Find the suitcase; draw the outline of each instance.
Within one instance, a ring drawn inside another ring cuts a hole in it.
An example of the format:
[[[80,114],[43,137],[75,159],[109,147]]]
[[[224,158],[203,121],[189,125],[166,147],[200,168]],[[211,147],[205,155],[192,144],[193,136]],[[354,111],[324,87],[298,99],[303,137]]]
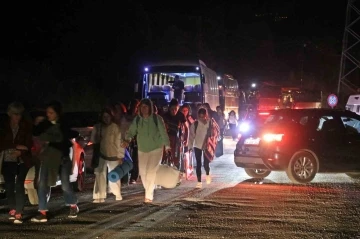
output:
[[[108,180],[112,182],[116,182],[122,178],[127,174],[128,174],[133,167],[133,163],[129,153],[128,150],[125,150],[125,156],[122,164],[118,166],[108,173]]]
[[[180,171],[174,166],[170,166],[169,163],[169,158],[171,158],[171,157],[170,153],[169,155],[168,153],[166,163],[160,165],[157,171],[155,181],[155,185],[159,185],[165,188],[174,188],[179,185],[178,184],[180,181]]]

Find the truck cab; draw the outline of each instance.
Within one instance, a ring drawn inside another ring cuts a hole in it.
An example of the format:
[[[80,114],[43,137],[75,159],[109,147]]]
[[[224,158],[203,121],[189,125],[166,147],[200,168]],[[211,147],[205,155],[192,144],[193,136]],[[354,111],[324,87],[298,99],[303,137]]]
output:
[[[357,95],[350,95],[347,102],[346,106],[346,110],[352,111],[353,112],[359,115],[360,115],[360,94],[355,94]]]

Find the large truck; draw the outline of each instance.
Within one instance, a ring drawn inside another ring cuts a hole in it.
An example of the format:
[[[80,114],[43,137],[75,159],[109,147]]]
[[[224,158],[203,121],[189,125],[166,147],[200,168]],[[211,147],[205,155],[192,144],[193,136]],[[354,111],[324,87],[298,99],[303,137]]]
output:
[[[220,106],[224,113],[226,118],[228,117],[229,112],[234,111],[238,116],[239,112],[239,106],[240,102],[239,97],[240,94],[238,82],[237,81],[232,75],[228,74],[224,74],[219,76],[218,77],[220,105]]]
[[[166,107],[170,101],[174,96],[172,85],[173,85],[175,77],[178,76],[180,80],[184,82],[184,91],[183,91],[180,104],[189,103],[187,104],[195,105],[205,103],[209,103],[210,107],[215,110],[215,109],[219,104],[219,89],[217,75],[212,69],[208,68],[204,62],[198,59],[182,60],[165,60],[159,61],[149,63],[143,67],[142,79],[140,84],[140,88],[142,98],[148,98],[152,100],[160,110],[164,107]]]
[[[304,109],[322,108],[322,91],[318,90],[315,90],[303,89],[295,87],[283,87],[282,90],[281,99],[282,107],[280,108]]]

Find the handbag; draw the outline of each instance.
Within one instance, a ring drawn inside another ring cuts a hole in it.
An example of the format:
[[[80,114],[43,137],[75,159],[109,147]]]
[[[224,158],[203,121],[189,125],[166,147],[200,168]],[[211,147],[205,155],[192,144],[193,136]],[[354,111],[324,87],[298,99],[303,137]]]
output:
[[[123,163],[114,168],[113,170],[108,173],[108,177],[109,181],[114,182],[116,182],[122,178],[127,174],[128,174],[133,167],[133,163],[130,154],[127,149],[125,149],[125,153]]]
[[[165,188],[175,188],[178,184],[180,181],[180,171],[174,166],[170,166],[169,163],[169,159],[171,163],[171,155],[172,154],[168,153],[166,159],[166,164],[161,164],[158,169],[156,175],[155,181],[155,185],[159,185]]]
[[[16,149],[7,149],[9,150],[5,150],[3,154],[3,161],[6,162],[16,163],[20,163],[20,159],[21,161],[20,157],[14,158],[10,156],[15,150],[16,152]]]
[[[100,150],[101,134],[101,132],[102,128],[100,123],[99,132],[99,143],[94,143],[93,146],[93,153],[92,157],[91,166],[93,169],[97,168],[99,166]]]

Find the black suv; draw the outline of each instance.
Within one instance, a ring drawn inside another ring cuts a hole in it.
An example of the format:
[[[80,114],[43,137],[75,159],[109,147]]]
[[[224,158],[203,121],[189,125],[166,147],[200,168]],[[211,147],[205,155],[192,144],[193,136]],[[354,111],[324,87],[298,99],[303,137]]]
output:
[[[360,116],[350,111],[325,109],[312,109],[294,110],[288,109],[286,110],[280,110],[268,118],[260,133],[261,138],[258,152],[264,164],[268,169],[276,171],[286,171],[288,177],[295,183],[307,183],[313,180],[317,173],[345,173],[352,178],[360,178]]]

